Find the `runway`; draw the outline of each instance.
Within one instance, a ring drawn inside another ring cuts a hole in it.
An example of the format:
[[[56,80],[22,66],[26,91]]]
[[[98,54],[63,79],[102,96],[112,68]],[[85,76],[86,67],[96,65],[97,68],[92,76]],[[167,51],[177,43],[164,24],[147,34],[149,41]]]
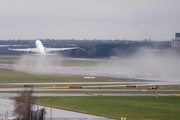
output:
[[[33,88],[34,91],[73,91],[71,92],[76,91],[92,91],[90,92],[97,91],[101,92],[104,91],[108,92],[111,91],[140,91],[145,92],[149,90],[145,89],[147,90],[143,89],[65,89],[51,88]],[[25,89],[23,88],[1,88],[0,91],[22,91]],[[160,90],[157,91],[180,91],[180,90],[167,90],[160,89]],[[156,90],[152,90],[150,91],[154,91]]]
[[[171,75],[167,76],[160,74],[149,75],[144,73],[146,71],[141,70],[141,68],[137,69],[140,71],[138,73],[128,72],[129,71],[133,71],[135,70],[131,70],[123,68],[124,69],[118,68],[109,68],[109,69],[101,67],[58,67],[52,66],[54,67],[49,66],[49,67],[38,66],[28,65],[30,66],[25,65],[7,64],[0,64],[0,69],[7,69],[14,70],[31,73],[36,72],[36,74],[46,73],[51,74],[64,74],[68,75],[68,74],[72,75],[89,76],[102,77],[115,78],[130,79],[147,80],[147,82],[135,82],[137,83],[131,82],[125,84],[129,84],[148,85],[175,85],[180,84],[180,76],[178,75]],[[111,82],[105,82],[101,83],[95,82],[96,83],[87,82],[85,83],[77,83],[80,84],[123,84],[125,83]],[[70,84],[72,83],[32,83],[35,84]],[[25,84],[23,83],[11,83],[13,84]],[[77,84],[73,82],[72,84],[73,84]],[[10,83],[6,83],[9,84],[11,84]],[[30,83],[25,83],[28,84]]]

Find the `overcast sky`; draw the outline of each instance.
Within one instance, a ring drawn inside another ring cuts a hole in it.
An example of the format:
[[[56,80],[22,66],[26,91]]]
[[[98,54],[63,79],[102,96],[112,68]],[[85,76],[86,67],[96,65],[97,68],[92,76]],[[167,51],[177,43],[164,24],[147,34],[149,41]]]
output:
[[[0,0],[0,39],[35,39],[39,38],[44,39],[46,38],[51,39],[123,39],[138,40],[142,40],[149,37],[153,40],[158,40],[162,39],[166,40],[170,40],[174,37],[176,32],[180,32],[180,0]]]

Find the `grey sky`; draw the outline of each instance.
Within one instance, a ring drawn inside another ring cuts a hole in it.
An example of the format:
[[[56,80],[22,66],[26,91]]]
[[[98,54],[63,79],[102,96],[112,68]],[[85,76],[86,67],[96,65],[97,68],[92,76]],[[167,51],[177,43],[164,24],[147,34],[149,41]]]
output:
[[[35,39],[39,38],[62,39],[123,39],[140,40],[151,37],[152,40],[162,39],[169,40],[175,37],[174,36],[175,32],[180,32],[180,1],[178,0],[0,0],[0,39]]]

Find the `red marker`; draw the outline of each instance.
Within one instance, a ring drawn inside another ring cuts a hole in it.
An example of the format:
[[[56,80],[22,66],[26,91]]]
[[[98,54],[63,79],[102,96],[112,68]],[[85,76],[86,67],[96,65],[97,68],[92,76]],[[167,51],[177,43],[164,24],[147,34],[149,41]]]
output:
[[[157,86],[153,86],[155,87],[151,87],[147,90],[156,89],[157,89]]]

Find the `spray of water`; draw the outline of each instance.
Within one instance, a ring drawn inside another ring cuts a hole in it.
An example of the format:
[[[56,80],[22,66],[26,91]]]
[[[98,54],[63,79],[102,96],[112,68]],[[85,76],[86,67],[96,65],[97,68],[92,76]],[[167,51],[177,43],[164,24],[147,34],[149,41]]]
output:
[[[144,48],[140,48],[136,53],[130,56],[114,56],[110,59],[71,59],[67,61],[73,62],[70,64],[66,63],[67,59],[65,59],[61,56],[34,56],[25,55],[21,56],[19,61],[17,61],[16,69],[35,74],[44,73],[69,74],[83,75],[90,76],[100,76],[113,77],[126,78],[130,78],[134,79],[135,78],[140,79],[138,78],[145,79],[154,79],[165,80],[174,79],[179,80],[180,76],[179,74],[180,68],[179,60],[180,60],[179,54],[177,52],[170,50],[163,51],[158,51],[148,50],[144,51]],[[79,66],[76,66],[78,65],[73,63],[77,62],[77,61],[83,63]],[[67,66],[62,66],[65,62]]]
[[[39,74],[39,73],[43,74],[43,73],[45,74],[49,72],[49,68],[51,68],[61,66],[62,62],[63,61],[59,58],[61,57],[60,55],[56,56],[50,56],[30,55],[27,54],[25,55],[20,56],[19,60],[14,64],[16,64],[15,69],[18,70],[25,72],[27,72],[33,74]]]

